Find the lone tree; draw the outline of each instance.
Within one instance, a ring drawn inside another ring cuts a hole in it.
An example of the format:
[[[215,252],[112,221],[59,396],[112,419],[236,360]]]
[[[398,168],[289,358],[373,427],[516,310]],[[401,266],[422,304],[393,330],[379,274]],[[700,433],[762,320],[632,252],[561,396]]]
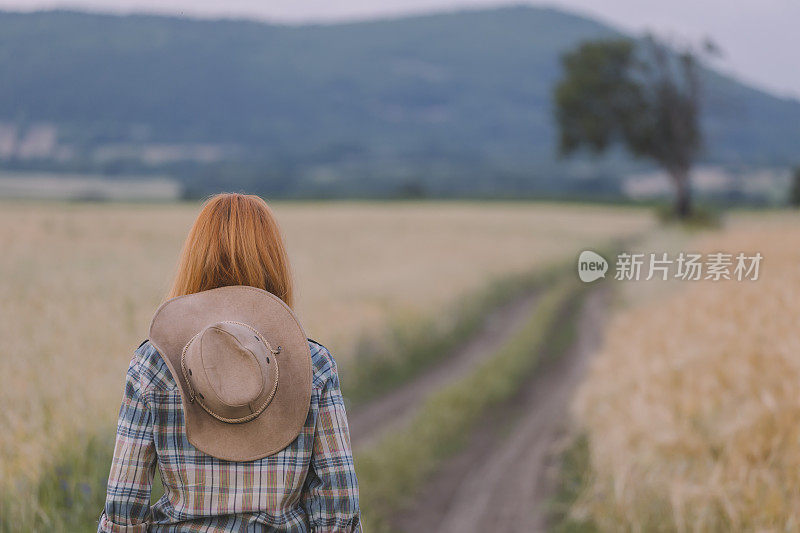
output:
[[[584,147],[599,154],[615,143],[621,143],[636,157],[652,159],[668,173],[675,188],[675,213],[680,218],[686,218],[692,210],[690,176],[690,170],[699,152],[702,142],[699,121],[700,94],[699,67],[695,54],[690,48],[677,53],[650,36],[638,43],[628,39],[611,39],[586,42],[561,57],[565,75],[555,88],[556,117],[560,133],[559,151],[564,157]],[[715,51],[710,43],[705,48],[710,52]]]

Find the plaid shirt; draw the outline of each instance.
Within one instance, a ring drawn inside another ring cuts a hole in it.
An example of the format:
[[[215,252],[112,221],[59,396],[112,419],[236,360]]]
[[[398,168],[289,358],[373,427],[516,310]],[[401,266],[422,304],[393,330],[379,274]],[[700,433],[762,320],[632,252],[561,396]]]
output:
[[[99,521],[98,532],[278,531],[287,532],[316,532],[361,531],[357,483],[350,444],[348,426],[335,361],[325,347],[310,341],[313,371],[311,404],[306,422],[297,439],[279,453],[252,462],[229,462],[204,454],[192,446],[186,437],[181,397],[176,384],[161,356],[148,341],[136,350],[127,373],[124,396],[119,416],[115,450],[109,478],[105,507]],[[154,505],[150,505],[151,484],[157,464],[166,492]]]

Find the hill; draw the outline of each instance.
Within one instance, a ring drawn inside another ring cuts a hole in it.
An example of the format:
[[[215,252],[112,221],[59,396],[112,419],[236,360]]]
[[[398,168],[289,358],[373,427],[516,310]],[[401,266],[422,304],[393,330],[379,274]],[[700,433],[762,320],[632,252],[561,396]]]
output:
[[[587,186],[569,177],[600,176],[594,186],[611,188],[622,159],[613,157],[598,164],[556,162],[550,91],[559,74],[558,55],[582,40],[616,34],[616,30],[586,18],[548,8],[512,7],[333,25],[285,26],[235,20],[201,20],[139,15],[117,16],[58,11],[0,15],[0,167],[19,169],[29,168],[116,173],[168,172],[183,178],[195,192],[222,187],[245,187],[272,194],[384,194],[399,191],[409,194],[511,194]],[[707,161],[729,164],[778,165],[796,162],[796,148],[800,133],[800,102],[776,98],[709,71],[707,78]]]

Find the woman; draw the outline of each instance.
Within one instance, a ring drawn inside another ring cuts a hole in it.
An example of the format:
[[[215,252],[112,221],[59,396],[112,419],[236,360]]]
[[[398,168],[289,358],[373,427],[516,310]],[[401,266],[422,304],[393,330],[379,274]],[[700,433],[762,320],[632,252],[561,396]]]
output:
[[[128,369],[105,505],[97,531],[292,531],[361,531],[358,492],[345,410],[334,359],[323,346],[307,338],[291,309],[293,302],[292,281],[284,244],[272,212],[261,198],[236,194],[222,194],[211,198],[203,207],[186,240],[169,299],[155,312],[148,339],[137,349]],[[166,492],[154,505],[150,505],[151,482],[157,465]]]

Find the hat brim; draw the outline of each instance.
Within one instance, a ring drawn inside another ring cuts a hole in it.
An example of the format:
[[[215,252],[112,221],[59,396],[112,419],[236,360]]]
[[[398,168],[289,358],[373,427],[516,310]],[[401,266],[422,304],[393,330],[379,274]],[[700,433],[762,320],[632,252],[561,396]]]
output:
[[[300,433],[307,417],[310,404],[312,376],[310,349],[303,328],[290,308],[276,296],[264,290],[247,286],[229,286],[178,297],[169,300],[160,306],[153,317],[150,328],[150,341],[162,356],[179,388],[184,412],[187,437],[190,443],[202,452],[220,459],[232,461],[251,461],[274,454],[288,446]],[[245,423],[225,423],[211,416],[196,402],[189,402],[188,386],[181,371],[180,357],[184,347],[193,336],[207,326],[222,321],[237,321],[251,325],[274,346],[282,346],[281,352],[275,356],[280,374],[276,393],[269,405],[257,418]]]

